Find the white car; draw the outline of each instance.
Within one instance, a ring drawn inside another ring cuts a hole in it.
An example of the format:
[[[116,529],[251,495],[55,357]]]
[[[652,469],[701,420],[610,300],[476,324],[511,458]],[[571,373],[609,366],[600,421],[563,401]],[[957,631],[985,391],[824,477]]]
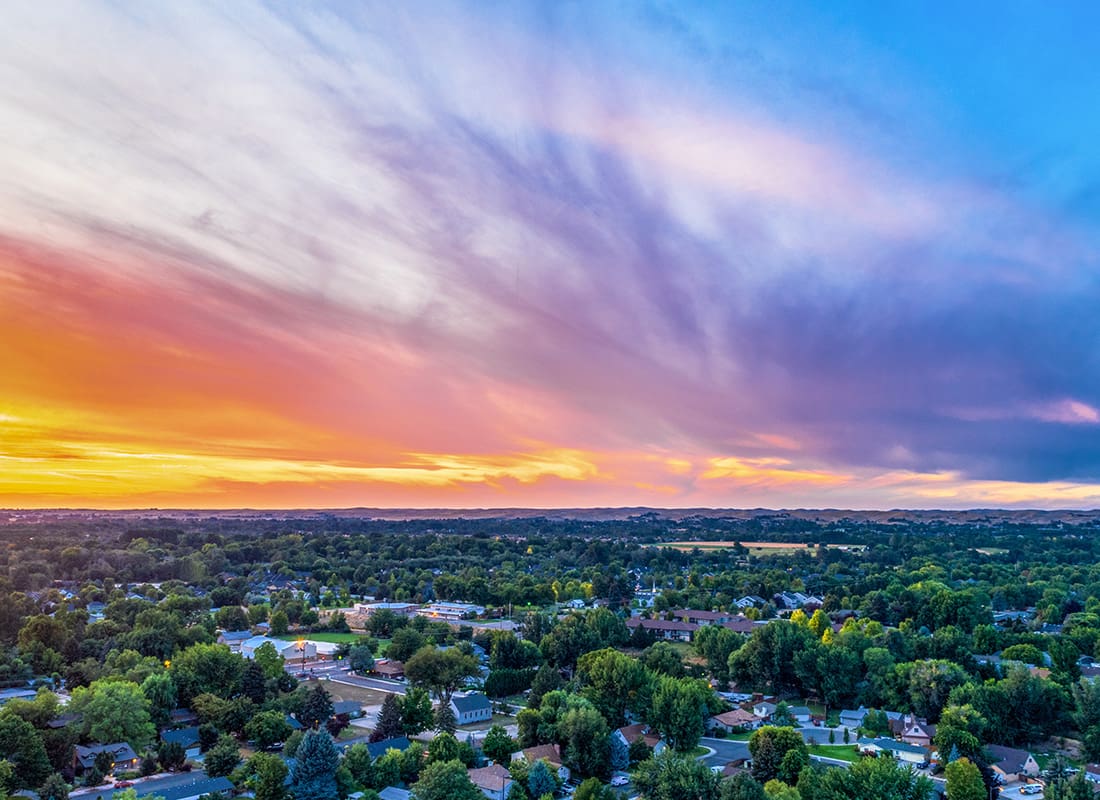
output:
[[[612,786],[618,787],[627,785],[629,782],[629,778],[625,776],[616,776],[611,779],[610,784]]]
[[[1029,795],[1040,794],[1043,790],[1042,786],[1034,784],[1024,786],[1019,789],[1019,793],[1022,795]]]

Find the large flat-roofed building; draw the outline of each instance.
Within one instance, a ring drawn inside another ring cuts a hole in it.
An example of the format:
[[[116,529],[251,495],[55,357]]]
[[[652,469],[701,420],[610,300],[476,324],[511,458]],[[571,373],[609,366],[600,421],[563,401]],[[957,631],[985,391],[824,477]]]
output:
[[[420,608],[416,613],[422,616],[430,618],[451,621],[475,617],[485,613],[485,607],[473,604],[442,602],[430,604]]]

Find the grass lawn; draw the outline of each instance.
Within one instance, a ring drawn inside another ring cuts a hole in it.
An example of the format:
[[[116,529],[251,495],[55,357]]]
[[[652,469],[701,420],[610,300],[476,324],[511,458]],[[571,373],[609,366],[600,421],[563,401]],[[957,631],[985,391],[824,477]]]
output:
[[[820,756],[847,761],[853,763],[859,760],[860,756],[853,745],[841,745],[808,745],[807,750],[810,755]]]
[[[275,638],[285,641],[297,641],[303,638],[309,640],[338,644],[343,643],[355,643],[363,636],[362,634],[330,632],[321,632],[296,635],[289,634],[276,637]]]
[[[318,684],[322,685],[330,695],[333,701],[354,701],[366,706],[380,706],[384,701],[388,693],[377,690],[327,681],[310,680],[306,683],[311,689]]]

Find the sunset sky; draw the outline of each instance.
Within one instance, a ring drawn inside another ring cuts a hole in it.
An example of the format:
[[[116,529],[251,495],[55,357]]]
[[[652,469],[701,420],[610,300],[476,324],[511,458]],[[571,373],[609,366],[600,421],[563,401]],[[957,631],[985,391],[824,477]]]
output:
[[[1100,72],[1097,3],[475,2],[13,2],[0,25],[0,507],[675,506],[909,508],[1100,506]]]

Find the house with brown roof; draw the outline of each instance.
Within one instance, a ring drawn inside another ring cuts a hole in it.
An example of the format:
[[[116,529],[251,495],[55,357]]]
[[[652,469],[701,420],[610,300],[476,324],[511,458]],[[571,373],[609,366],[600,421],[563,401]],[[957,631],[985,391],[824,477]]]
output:
[[[511,757],[511,761],[525,760],[528,764],[532,765],[541,760],[546,761],[561,781],[568,781],[571,775],[569,768],[563,765],[559,744],[544,744],[514,752]]]
[[[379,676],[392,679],[400,679],[404,677],[404,665],[401,661],[386,659],[377,659],[371,671]]]
[[[468,770],[468,775],[470,779],[482,792],[490,800],[504,800],[513,781],[507,769],[500,765],[495,763],[486,767]]]
[[[910,715],[904,719],[904,727],[900,737],[901,741],[924,747],[931,747],[936,731],[936,726]]]
[[[612,735],[617,737],[628,746],[637,740],[641,739],[652,749],[654,756],[663,751],[666,745],[657,733],[651,730],[648,725],[639,723],[622,727],[616,730]]]
[[[754,714],[740,708],[735,709],[713,716],[708,721],[708,728],[712,731],[723,731],[727,733],[754,730],[762,725],[762,720]]]
[[[690,641],[694,633],[699,628],[697,624],[685,622],[679,620],[645,619],[638,617],[633,617],[626,621],[626,626],[632,630],[640,627],[645,631],[665,640],[680,641]]]

